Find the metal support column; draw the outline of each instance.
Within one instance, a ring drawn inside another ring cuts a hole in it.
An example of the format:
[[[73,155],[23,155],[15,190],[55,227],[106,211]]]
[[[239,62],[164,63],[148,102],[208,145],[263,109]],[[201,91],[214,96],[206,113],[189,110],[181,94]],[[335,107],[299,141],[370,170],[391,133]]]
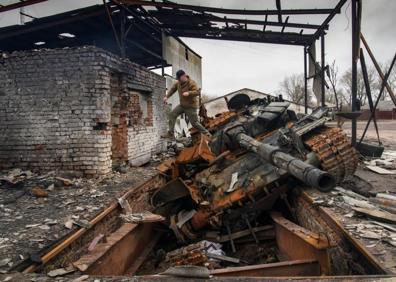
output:
[[[120,25],[120,47],[121,57],[124,58],[126,57],[126,34],[125,30],[126,22],[126,14],[124,9],[121,9],[120,12],[120,18],[121,16]]]
[[[378,127],[375,114],[374,105],[371,92],[371,87],[369,81],[368,75],[363,49],[360,48],[360,61],[365,87],[367,97],[371,115],[373,118],[375,128],[379,145],[381,145],[381,144]]]
[[[351,97],[352,95],[351,103],[351,107],[353,113],[357,110],[357,62],[358,52],[357,48],[358,44],[359,36],[357,28],[357,5],[359,0],[351,0],[351,4],[352,36],[352,90]],[[352,118],[352,139],[351,141],[354,146],[356,145],[357,129],[357,123],[356,118]]]
[[[305,114],[309,113],[308,112],[308,99],[307,82],[307,46],[304,46],[304,102]]]
[[[324,106],[325,106],[326,102],[325,104],[325,33],[323,32],[321,36],[321,105]]]

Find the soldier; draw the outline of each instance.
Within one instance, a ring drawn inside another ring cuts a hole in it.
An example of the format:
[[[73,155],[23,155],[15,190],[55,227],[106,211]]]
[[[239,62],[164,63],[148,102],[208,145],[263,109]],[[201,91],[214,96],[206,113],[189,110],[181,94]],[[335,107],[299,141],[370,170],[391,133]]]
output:
[[[169,130],[166,135],[161,137],[167,138],[174,139],[174,130],[175,124],[177,117],[183,113],[186,114],[193,127],[197,129],[202,133],[210,136],[209,132],[199,121],[198,113],[199,103],[199,97],[201,89],[198,87],[197,83],[193,80],[182,70],[178,70],[176,73],[176,78],[177,80],[168,91],[164,99],[165,104],[170,97],[177,91],[179,95],[180,104],[174,108],[172,112],[169,115]]]

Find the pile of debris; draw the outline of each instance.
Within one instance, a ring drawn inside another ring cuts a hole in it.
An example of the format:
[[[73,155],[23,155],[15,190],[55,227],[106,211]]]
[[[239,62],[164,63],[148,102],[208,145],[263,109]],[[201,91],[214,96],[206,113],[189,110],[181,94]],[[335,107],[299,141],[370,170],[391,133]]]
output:
[[[376,173],[383,175],[392,175],[396,174],[396,151],[389,150],[385,150],[382,154],[381,158],[373,158],[364,162],[366,166],[366,168]]]
[[[183,149],[192,145],[192,138],[190,137],[180,137],[175,140],[171,140],[167,142],[167,147],[166,151],[158,153],[159,154],[153,155],[152,154],[151,160],[151,164],[157,164],[166,160],[167,159],[174,157],[183,150]]]
[[[359,218],[363,216],[368,219],[367,223],[360,223],[346,224],[346,228],[353,232],[357,238],[363,238],[377,240],[381,240],[396,248],[396,194],[390,193],[372,193],[372,196],[368,197],[336,186],[335,191],[315,199],[314,204],[329,207],[336,207],[338,211],[341,211],[345,218],[350,218],[354,217]]]

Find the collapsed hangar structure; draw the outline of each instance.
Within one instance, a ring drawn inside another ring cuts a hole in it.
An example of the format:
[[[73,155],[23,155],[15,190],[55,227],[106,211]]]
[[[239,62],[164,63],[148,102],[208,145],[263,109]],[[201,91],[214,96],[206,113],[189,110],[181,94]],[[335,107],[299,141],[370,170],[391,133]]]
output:
[[[148,161],[152,153],[160,151],[163,147],[159,134],[165,130],[165,109],[160,98],[165,90],[165,79],[148,70],[159,68],[172,67],[173,73],[180,68],[186,69],[201,86],[201,57],[181,41],[179,37],[185,37],[292,45],[304,47],[305,92],[307,98],[307,80],[314,77],[324,106],[325,34],[331,20],[339,12],[347,0],[342,0],[334,7],[323,9],[282,9],[280,0],[276,0],[276,10],[264,10],[228,9],[179,4],[168,1],[113,0],[106,3],[47,17],[34,19],[26,24],[0,28],[0,51],[11,53],[2,57],[0,86],[2,105],[9,109],[2,123],[5,134],[1,137],[0,158],[4,166],[15,166],[48,169],[79,170],[87,174],[107,174],[115,164],[127,161],[134,165],[140,165]],[[358,10],[361,1],[352,0],[353,49],[355,59],[359,31]],[[297,15],[324,15],[322,24],[294,23],[291,18]],[[39,3],[45,3],[45,0],[26,0],[0,7],[1,12]],[[356,110],[356,60],[353,60],[353,80],[352,111]],[[316,63],[315,55],[308,51],[320,39],[321,45],[321,64]],[[250,19],[240,19],[240,16],[265,16],[264,20]],[[356,123],[353,119],[352,142],[356,141]],[[308,76],[308,56],[310,68]],[[277,17],[275,21],[269,17]],[[129,61],[126,65],[124,59]]]

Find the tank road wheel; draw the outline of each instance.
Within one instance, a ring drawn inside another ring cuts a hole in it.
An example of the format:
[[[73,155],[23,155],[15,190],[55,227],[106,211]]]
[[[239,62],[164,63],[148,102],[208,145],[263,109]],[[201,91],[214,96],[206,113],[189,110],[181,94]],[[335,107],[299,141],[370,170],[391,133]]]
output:
[[[321,168],[333,175],[336,179],[337,183],[340,183],[346,176],[354,174],[358,164],[358,154],[354,147],[352,147],[348,138],[344,132],[340,129],[323,126],[323,127],[314,130],[305,136],[304,143],[310,150],[314,152],[321,164]]]

